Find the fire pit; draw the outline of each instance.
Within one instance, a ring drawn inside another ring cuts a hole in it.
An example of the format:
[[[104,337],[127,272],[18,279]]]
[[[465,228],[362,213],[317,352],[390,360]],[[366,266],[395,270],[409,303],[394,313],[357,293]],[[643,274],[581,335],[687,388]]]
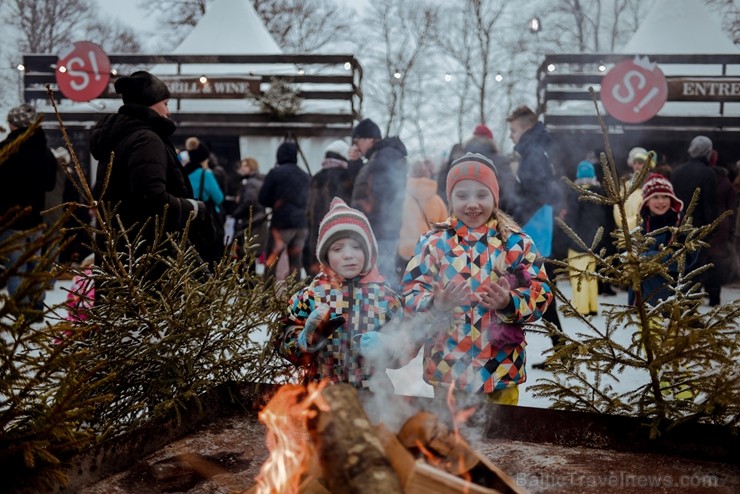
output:
[[[637,419],[522,407],[487,405],[492,420],[480,436],[469,435],[470,448],[487,464],[492,465],[513,480],[516,488],[533,493],[571,492],[592,493],[615,492],[679,492],[707,492],[732,493],[740,491],[740,468],[737,463],[738,445],[723,428],[699,426],[681,430],[658,441],[647,440],[644,427]],[[120,444],[109,445],[106,453],[94,452],[91,466],[82,467],[78,461],[71,473],[73,484],[65,491],[86,494],[120,493],[125,494],[151,494],[167,492],[185,492],[189,494],[254,492],[257,476],[270,455],[266,445],[266,427],[258,420],[256,412],[265,404],[255,398],[266,389],[249,384],[240,387],[246,405],[254,404],[255,412],[222,404],[221,413],[217,413],[204,402],[210,422],[163,447],[140,442],[132,449]],[[446,410],[446,405],[436,400],[394,396],[394,408],[407,407],[403,414],[404,421],[422,410]],[[415,452],[410,454],[415,470],[429,469],[433,477],[443,471],[436,466],[425,466],[414,457]],[[311,486],[324,489],[312,492],[327,492],[329,486],[318,481],[321,470],[314,470]],[[150,443],[167,427],[159,426],[145,431]],[[92,484],[95,475],[100,480],[110,464],[118,465],[113,475]],[[388,447],[388,437],[374,429],[384,453]],[[461,491],[445,491],[423,486],[424,494]],[[155,472],[163,473],[168,468],[173,477],[157,479]],[[405,458],[409,456],[391,453],[386,458]],[[400,433],[401,423],[390,425]],[[128,468],[121,467],[124,458],[128,460]],[[449,417],[444,417],[443,425],[450,424]],[[192,461],[192,455],[204,462]],[[116,459],[115,454],[126,456]]]

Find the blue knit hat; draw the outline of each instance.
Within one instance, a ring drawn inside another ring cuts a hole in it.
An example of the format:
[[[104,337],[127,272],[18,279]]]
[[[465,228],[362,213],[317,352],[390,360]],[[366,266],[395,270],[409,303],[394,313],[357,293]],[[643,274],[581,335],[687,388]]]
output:
[[[594,165],[590,161],[584,160],[577,165],[576,179],[591,179],[596,177]]]

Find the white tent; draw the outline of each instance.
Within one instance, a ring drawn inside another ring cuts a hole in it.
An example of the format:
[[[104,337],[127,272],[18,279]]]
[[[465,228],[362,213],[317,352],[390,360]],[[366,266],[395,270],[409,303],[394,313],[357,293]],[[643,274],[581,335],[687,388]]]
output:
[[[209,4],[208,10],[189,34],[172,52],[178,55],[281,55],[281,50],[254,9],[250,0],[216,0]],[[188,64],[181,67],[179,73],[194,75],[247,75],[251,74],[270,75],[298,74],[298,67],[291,64]],[[256,158],[264,172],[273,165],[277,148],[284,136],[241,136],[240,141],[240,150],[242,157],[249,156]],[[252,99],[232,100],[203,99],[199,100],[183,100],[176,112],[248,112],[258,111],[257,103]],[[313,137],[300,139],[299,144],[309,166],[316,172],[319,168],[326,146],[337,137],[324,138]],[[177,74],[176,64],[161,64],[152,68],[150,72],[163,76]],[[326,110],[336,112],[336,102],[322,102],[333,107]],[[304,102],[304,110],[313,102]],[[311,111],[321,111],[321,108],[311,107]]]

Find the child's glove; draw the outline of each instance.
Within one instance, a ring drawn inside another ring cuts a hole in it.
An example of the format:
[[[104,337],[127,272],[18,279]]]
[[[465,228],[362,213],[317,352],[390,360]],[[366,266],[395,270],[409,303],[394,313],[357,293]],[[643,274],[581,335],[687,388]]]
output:
[[[297,340],[300,350],[309,353],[315,353],[324,347],[328,342],[328,338],[336,329],[344,324],[345,320],[341,315],[331,320],[330,306],[323,304],[312,311],[306,319],[303,328],[299,334]]]
[[[365,356],[373,356],[383,351],[385,343],[385,337],[376,331],[371,331],[361,335],[360,340],[360,353]]]

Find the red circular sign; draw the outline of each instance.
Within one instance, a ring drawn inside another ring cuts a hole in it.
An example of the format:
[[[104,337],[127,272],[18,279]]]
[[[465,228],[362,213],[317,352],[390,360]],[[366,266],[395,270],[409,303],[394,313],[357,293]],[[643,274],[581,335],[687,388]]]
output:
[[[56,79],[60,90],[64,96],[74,101],[81,102],[89,101],[101,95],[106,88],[109,81],[111,68],[109,59],[102,49],[96,44],[87,41],[75,42],[71,49],[59,54],[56,71]]]
[[[660,68],[654,63],[650,63],[647,58],[637,58],[633,60],[625,60],[615,66],[602,78],[600,96],[606,111],[615,118],[626,123],[641,123],[647,121],[658,113],[665,103],[667,98],[667,85],[665,77]]]

